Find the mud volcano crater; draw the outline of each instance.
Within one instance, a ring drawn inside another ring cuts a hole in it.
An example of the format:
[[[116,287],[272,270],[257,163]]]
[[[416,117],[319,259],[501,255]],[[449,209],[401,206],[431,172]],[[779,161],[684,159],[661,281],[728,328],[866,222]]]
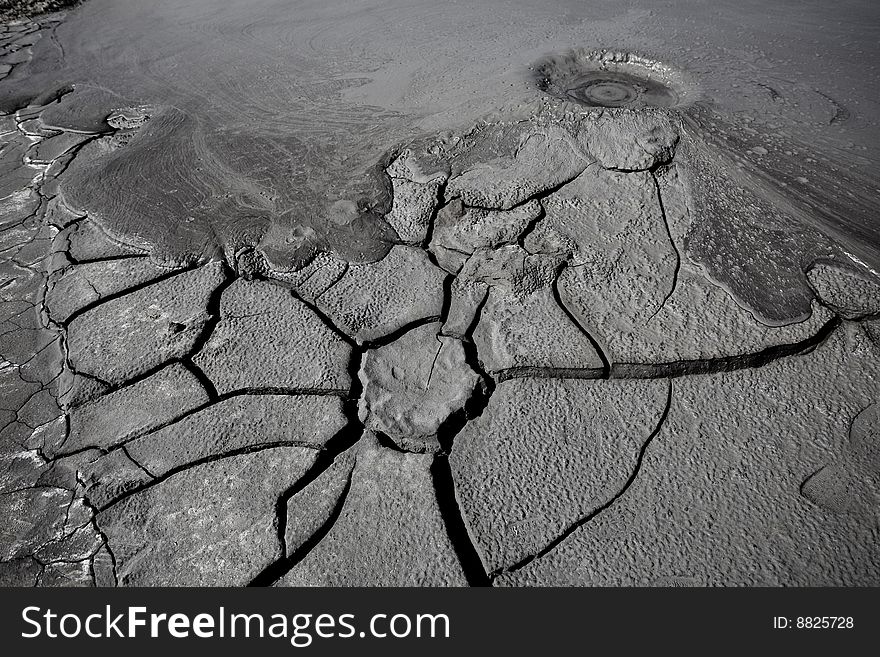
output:
[[[563,54],[547,56],[533,67],[535,83],[540,90],[559,99],[593,107],[632,108],[655,107],[674,108],[690,104],[696,94],[693,86],[681,72],[650,58],[631,53],[605,50],[590,51],[582,50],[573,50]]]

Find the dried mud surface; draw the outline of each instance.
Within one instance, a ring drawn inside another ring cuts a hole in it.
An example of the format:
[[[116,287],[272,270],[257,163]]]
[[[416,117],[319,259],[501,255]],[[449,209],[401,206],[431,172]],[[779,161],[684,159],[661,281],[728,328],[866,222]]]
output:
[[[661,39],[648,23],[681,20],[681,6],[663,3],[654,16],[597,2],[589,16],[561,1],[549,30],[510,42],[547,11],[525,2],[522,14],[480,22],[490,6],[451,18],[419,4],[375,3],[360,10],[307,2],[299,24],[268,2],[247,11],[236,2],[209,16],[206,3],[115,3],[93,0],[75,11],[4,23],[0,46],[0,400],[0,584],[19,586],[256,585],[879,585],[880,470],[880,286],[874,169],[879,147],[865,88],[836,90],[797,72],[795,64],[749,47],[703,43],[716,29],[699,20],[692,53]],[[636,38],[667,56],[663,59],[576,42],[587,23],[626,47]],[[461,60],[462,44],[482,41],[482,59]],[[725,56],[750,66],[712,78]],[[135,80],[121,75],[133,58],[146,66]],[[859,85],[858,73],[844,72],[833,84]],[[117,53],[96,65],[102,47]]]

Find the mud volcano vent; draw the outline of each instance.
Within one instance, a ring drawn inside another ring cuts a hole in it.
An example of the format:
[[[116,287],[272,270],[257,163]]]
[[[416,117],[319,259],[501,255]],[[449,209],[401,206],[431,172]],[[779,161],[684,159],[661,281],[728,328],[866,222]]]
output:
[[[635,109],[645,107],[677,107],[690,104],[695,94],[693,87],[682,73],[660,62],[636,54],[604,50],[595,51],[573,50],[561,55],[548,56],[534,66],[535,81],[539,89],[554,97],[592,107],[626,107]]]

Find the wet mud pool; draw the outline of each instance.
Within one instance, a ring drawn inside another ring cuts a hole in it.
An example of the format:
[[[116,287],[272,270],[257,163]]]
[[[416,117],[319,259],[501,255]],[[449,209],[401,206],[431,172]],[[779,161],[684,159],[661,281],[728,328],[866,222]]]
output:
[[[72,10],[5,23],[0,58],[0,295],[0,507],[7,522],[0,536],[0,582],[16,585],[670,585],[877,585],[880,472],[880,222],[876,7],[856,0],[832,11],[820,3],[491,3],[456,8],[415,1],[350,3],[154,2],[92,0]]]

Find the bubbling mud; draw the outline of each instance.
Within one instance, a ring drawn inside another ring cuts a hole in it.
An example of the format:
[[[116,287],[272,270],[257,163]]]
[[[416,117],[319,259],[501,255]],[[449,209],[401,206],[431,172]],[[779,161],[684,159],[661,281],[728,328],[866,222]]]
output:
[[[611,107],[632,107],[647,105],[658,107],[672,106],[678,103],[678,95],[671,89],[622,73],[608,73],[596,72],[586,76],[575,86],[567,90],[567,94],[570,98],[590,106]]]
[[[646,107],[676,108],[689,104],[697,97],[695,86],[689,82],[684,74],[655,60],[631,53],[603,50],[593,51],[573,50],[564,54],[546,57],[533,68],[535,81],[540,90],[554,97],[592,107],[605,107],[638,109]]]

